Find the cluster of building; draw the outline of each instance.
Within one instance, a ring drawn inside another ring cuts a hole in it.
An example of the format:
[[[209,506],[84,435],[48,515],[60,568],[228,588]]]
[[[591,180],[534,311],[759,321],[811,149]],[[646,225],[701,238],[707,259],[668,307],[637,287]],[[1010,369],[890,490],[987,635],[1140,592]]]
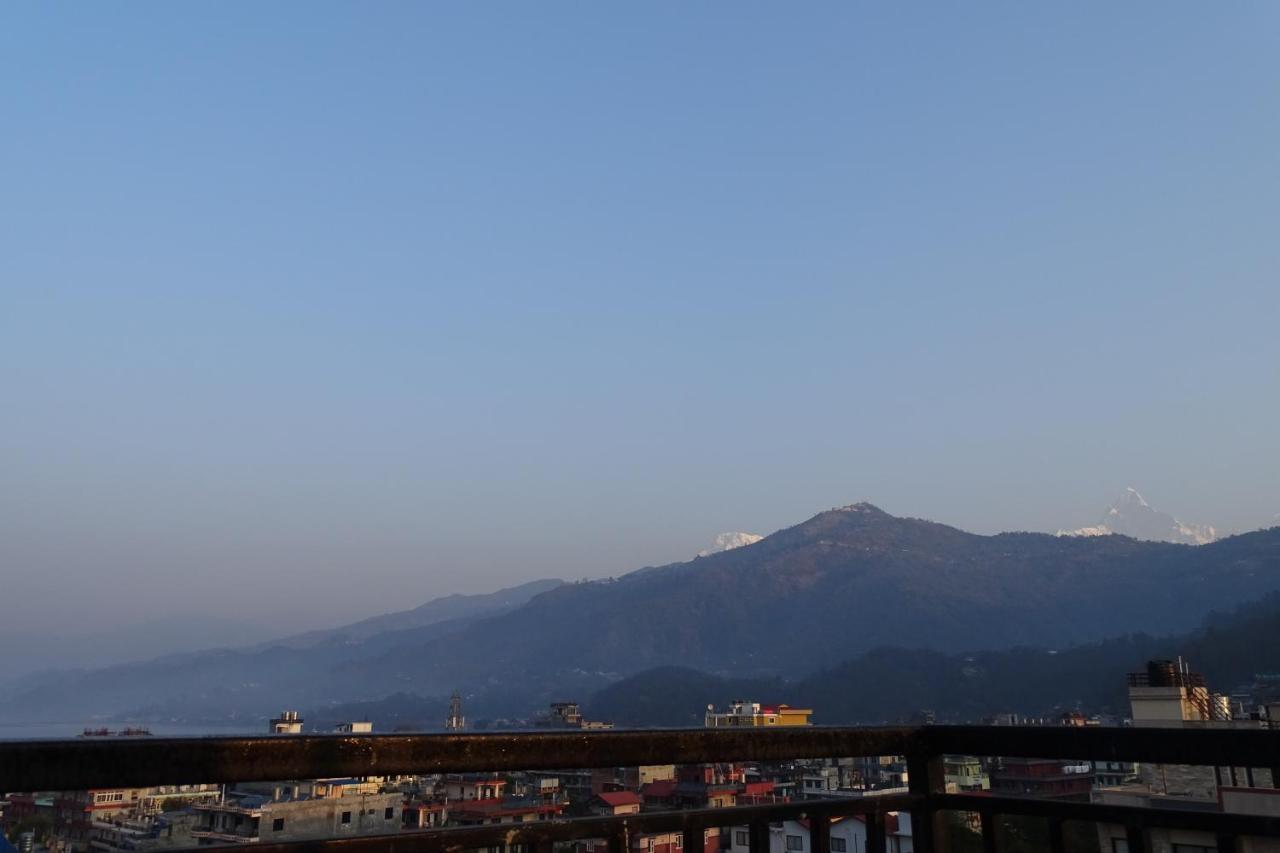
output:
[[[629,815],[643,811],[718,808],[843,796],[866,796],[907,790],[906,763],[899,757],[758,763],[672,764],[594,769],[319,779],[159,788],[23,793],[8,795],[0,824],[6,829],[43,822],[41,846],[52,853],[138,853],[193,846],[289,842],[425,831],[439,828],[529,823],[577,817]],[[738,701],[723,712],[708,709],[708,726],[809,726],[812,711]],[[537,724],[542,728],[609,729],[612,724],[584,719],[577,702],[556,702]],[[808,843],[807,826],[793,820],[772,827],[771,853],[803,853]],[[631,853],[685,853],[682,833],[630,835]],[[855,818],[833,823],[833,853],[865,851],[865,826]],[[706,830],[701,853],[746,849],[746,827]],[[286,711],[268,722],[268,732],[280,736],[302,734],[306,723],[296,711]],[[889,826],[894,853],[910,853],[910,817],[894,815]],[[456,731],[466,725],[456,696],[445,728]],[[335,731],[350,734],[371,732],[370,722],[340,724]],[[585,840],[571,853],[605,853],[604,845]]]
[[[905,793],[910,779],[905,756],[876,757],[549,770],[543,771],[290,780],[274,782],[11,794],[0,800],[0,829],[42,824],[41,845],[53,853],[134,853],[190,846],[287,842],[426,831],[439,828],[528,823],[591,816],[614,816],[679,809],[697,809]],[[1218,809],[1280,817],[1280,783],[1267,768],[1152,765],[1108,760],[1076,761],[946,755],[943,764],[947,792],[1061,799],[1155,808]],[[1176,727],[1280,727],[1280,679],[1260,676],[1247,698],[1210,693],[1203,678],[1181,661],[1153,661],[1129,677],[1130,725]],[[707,706],[706,727],[787,727],[812,725],[813,710],[737,699],[723,709]],[[1153,830],[1153,853],[1206,853],[1217,841],[1188,830]],[[865,853],[867,827],[859,816],[832,820],[830,853]],[[798,820],[775,823],[769,830],[770,853],[808,853],[808,823]],[[702,853],[749,853],[750,833],[744,825],[705,830]],[[557,702],[537,724],[548,728],[607,729],[612,724],[586,720],[576,702]],[[629,835],[630,853],[685,853],[681,833]],[[1008,714],[986,720],[989,724],[1092,726],[1117,722],[1070,712],[1052,720],[1027,720]],[[912,853],[911,815],[891,811],[886,826],[889,853]],[[1099,842],[1104,853],[1125,853],[1125,827],[1099,826]],[[288,710],[269,722],[270,733],[285,736],[303,733],[304,719]],[[465,727],[460,698],[454,695],[445,728],[454,732]],[[359,735],[373,730],[369,721],[339,724],[337,732]],[[574,853],[606,853],[602,844],[576,841]]]
[[[1171,765],[1108,760],[1072,761],[1029,758],[984,758],[947,755],[944,767],[948,791],[1080,801],[1130,807],[1228,812],[1280,817],[1280,780],[1271,768]],[[1280,689],[1280,679],[1260,675],[1251,689],[1224,694],[1211,692],[1203,675],[1193,672],[1185,660],[1150,660],[1143,670],[1127,676],[1131,717],[1123,721],[1071,712],[1055,720],[1023,719],[1009,713],[985,721],[997,725],[1055,725],[1075,726],[1128,725],[1139,727],[1184,728],[1280,728]],[[1217,839],[1210,833],[1172,829],[1152,829],[1149,841],[1153,853],[1210,853],[1217,850]],[[1105,853],[1126,853],[1128,847],[1126,827],[1103,824],[1098,827],[1100,849]],[[1260,849],[1256,840],[1244,840],[1244,851]]]

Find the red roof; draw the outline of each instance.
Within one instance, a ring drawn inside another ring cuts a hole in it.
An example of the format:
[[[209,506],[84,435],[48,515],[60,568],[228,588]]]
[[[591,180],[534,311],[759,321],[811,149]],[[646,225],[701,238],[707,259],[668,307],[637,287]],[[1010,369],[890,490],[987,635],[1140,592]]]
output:
[[[885,830],[888,835],[896,835],[900,829],[898,816],[896,812],[885,813]],[[830,822],[834,825],[847,820],[855,820],[859,822],[865,823],[867,818],[863,815],[851,815],[853,816],[831,818]],[[797,822],[806,828],[810,826],[809,819],[799,819]]]
[[[676,788],[677,784],[676,780],[658,780],[646,784],[642,790],[645,797],[658,799],[665,798],[672,796]]]
[[[637,805],[641,804],[641,797],[636,793],[629,791],[617,791],[615,792],[604,792],[598,795],[599,799],[608,805],[615,807]]]
[[[455,802],[451,807],[451,812],[460,816],[468,815],[491,816],[506,816],[522,814],[549,813],[559,813],[563,810],[563,806],[556,804],[534,803],[513,803],[496,799]]]

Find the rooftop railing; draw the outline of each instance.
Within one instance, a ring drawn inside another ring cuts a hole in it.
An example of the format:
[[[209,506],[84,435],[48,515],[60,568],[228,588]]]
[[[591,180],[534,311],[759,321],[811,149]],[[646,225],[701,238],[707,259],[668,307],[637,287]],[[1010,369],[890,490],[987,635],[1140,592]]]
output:
[[[1125,826],[1129,853],[1150,853],[1150,829],[1197,830],[1214,834],[1220,853],[1234,852],[1243,837],[1280,838],[1280,813],[1272,816],[945,792],[943,755],[965,755],[1266,768],[1280,781],[1280,731],[1231,729],[925,726],[882,728],[707,729],[423,735],[302,735],[217,738],[130,738],[0,742],[0,792],[81,790],[109,787],[140,787],[198,782],[235,782],[490,771],[515,771],[901,755],[908,760],[909,793],[509,824],[400,832],[394,834],[286,843],[255,843],[256,853],[427,853],[519,845],[531,853],[549,853],[556,842],[607,838],[610,853],[623,853],[637,834],[684,833],[685,850],[701,850],[706,829],[748,826],[752,853],[768,853],[771,822],[807,819],[811,853],[830,853],[829,819],[860,814],[867,824],[867,853],[886,853],[885,820],[889,812],[909,811],[914,853],[941,853],[945,846],[942,817],[949,811],[979,814],[985,853],[997,851],[996,819],[1002,816],[1025,816],[1046,822],[1049,853],[1064,853],[1063,822],[1081,821]]]

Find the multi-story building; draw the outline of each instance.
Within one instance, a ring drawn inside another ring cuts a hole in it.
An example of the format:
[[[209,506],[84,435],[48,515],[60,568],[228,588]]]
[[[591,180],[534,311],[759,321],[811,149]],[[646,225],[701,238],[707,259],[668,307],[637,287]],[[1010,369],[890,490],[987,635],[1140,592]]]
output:
[[[799,780],[801,796],[809,799],[826,798],[831,796],[841,788],[841,782],[839,768],[832,766],[806,767],[801,773]]]
[[[1112,775],[1093,793],[1093,802],[1129,807],[1206,811],[1229,810],[1280,817],[1280,791],[1274,790],[1271,769],[1142,763],[1134,773],[1128,772],[1129,763],[1118,763],[1125,778],[1117,779]],[[1141,671],[1128,675],[1130,701],[1134,727],[1193,728],[1253,728],[1267,725],[1263,719],[1236,717],[1229,698],[1209,692],[1203,675],[1192,671],[1182,658],[1175,660],[1153,660]],[[1151,850],[1179,853],[1201,853],[1200,848],[1216,849],[1217,841],[1211,833],[1163,829],[1151,831]],[[1126,832],[1123,826],[1098,824],[1099,841],[1103,851],[1127,852]],[[1242,850],[1254,849],[1252,840],[1243,840]]]
[[[649,834],[637,833],[629,836],[628,853],[684,853],[683,834],[679,832]],[[688,853],[723,853],[719,829],[704,830],[703,847],[702,851],[692,850]],[[576,842],[574,853],[607,853],[608,847],[607,842],[597,841]]]
[[[486,801],[471,801],[451,805],[448,818],[450,825],[465,826],[517,823],[528,823],[553,819],[562,815],[565,809],[564,804],[535,801],[488,800]]]
[[[901,756],[874,756],[857,759],[853,768],[861,782],[861,786],[864,790],[873,791],[893,790],[906,787],[909,781],[907,760]]]
[[[562,728],[574,728],[590,730],[613,729],[613,722],[593,721],[585,719],[581,712],[579,702],[555,702],[550,705],[549,714],[535,721],[537,725],[545,727]]]
[[[968,793],[989,790],[991,786],[989,776],[980,759],[972,756],[945,755],[944,760],[944,778],[948,793]]]
[[[1155,660],[1148,662],[1144,670],[1128,676],[1133,725],[1137,727],[1194,728],[1240,727],[1253,728],[1266,723],[1256,719],[1234,720],[1230,701],[1227,697],[1209,692],[1203,675],[1192,671],[1186,662],[1180,658],[1176,660]],[[1243,781],[1247,786],[1272,784],[1270,770],[1238,767],[1210,767],[1162,764],[1142,764],[1139,773],[1140,783],[1153,792],[1174,797],[1217,800],[1219,786],[1234,786]]]
[[[449,817],[449,804],[441,801],[428,801],[412,800],[403,807],[403,824],[406,829],[415,830],[435,829],[445,826]]]
[[[437,793],[450,802],[481,801],[500,799],[506,796],[507,780],[495,774],[458,774],[446,776],[437,786]]]
[[[284,785],[276,797],[243,790],[230,791],[223,802],[196,805],[197,822],[191,833],[201,846],[224,843],[270,843],[383,834],[399,829],[402,823],[403,794],[398,793],[353,793],[345,790],[335,795],[298,794],[294,785]],[[292,793],[285,793],[286,788],[294,789]]]
[[[990,770],[990,789],[993,794],[1003,795],[1089,801],[1094,781],[1093,768],[1090,763],[1028,758],[1006,757],[998,761]]]
[[[1139,766],[1136,762],[1107,760],[1096,760],[1091,762],[1094,773],[1094,783],[1096,787],[1101,788],[1131,784],[1139,780]]]
[[[769,842],[769,853],[810,853],[809,820],[789,820],[770,825]],[[865,820],[860,815],[831,820],[829,845],[831,853],[867,853]],[[913,853],[910,815],[904,812],[891,812],[886,816],[885,839],[886,853]],[[751,853],[749,832],[746,827],[738,826],[727,830],[723,850],[727,853]]]
[[[303,729],[304,721],[296,710],[284,710],[279,717],[272,719],[269,724],[269,733],[276,734],[300,734]]]
[[[704,724],[708,727],[798,726],[811,725],[812,709],[793,708],[785,704],[769,706],[756,702],[744,700],[733,700],[725,711],[717,711],[713,705],[708,705]]]

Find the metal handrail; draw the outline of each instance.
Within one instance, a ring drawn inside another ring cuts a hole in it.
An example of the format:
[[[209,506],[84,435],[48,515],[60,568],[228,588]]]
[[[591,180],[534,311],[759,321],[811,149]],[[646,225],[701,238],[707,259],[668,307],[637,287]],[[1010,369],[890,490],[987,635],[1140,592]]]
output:
[[[371,775],[553,769],[893,755],[907,756],[910,794],[810,801],[398,833],[394,835],[255,845],[256,853],[437,853],[475,847],[523,844],[540,853],[555,841],[602,837],[619,853],[633,833],[684,832],[689,843],[699,843],[704,828],[748,825],[754,844],[767,843],[769,821],[810,817],[812,853],[829,853],[825,819],[859,814],[867,821],[869,853],[883,853],[885,816],[889,811],[910,811],[915,853],[935,853],[939,813],[954,810],[978,812],[994,843],[992,817],[1010,813],[1048,818],[1058,848],[1063,819],[1121,823],[1129,828],[1130,853],[1144,853],[1144,829],[1159,826],[1204,829],[1227,841],[1242,835],[1280,836],[1280,818],[944,792],[943,754],[1268,767],[1280,781],[1280,731],[1259,729],[1182,729],[1079,727],[921,726],[917,727],[810,727],[790,729],[690,729],[401,735],[289,735],[219,738],[122,738],[0,742],[0,791],[75,790],[201,782],[260,781]]]

